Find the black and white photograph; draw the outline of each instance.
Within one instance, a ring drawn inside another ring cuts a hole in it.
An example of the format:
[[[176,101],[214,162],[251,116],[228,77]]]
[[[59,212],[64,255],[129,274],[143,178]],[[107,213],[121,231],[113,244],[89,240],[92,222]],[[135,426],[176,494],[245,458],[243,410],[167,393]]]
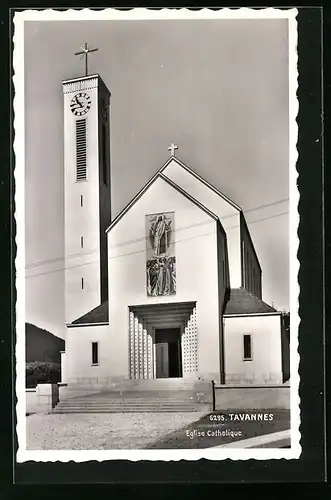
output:
[[[297,127],[297,9],[166,10],[31,10],[14,13],[14,111],[16,258],[16,407],[18,444],[17,461],[155,460],[292,459],[301,457],[298,358],[298,252]]]

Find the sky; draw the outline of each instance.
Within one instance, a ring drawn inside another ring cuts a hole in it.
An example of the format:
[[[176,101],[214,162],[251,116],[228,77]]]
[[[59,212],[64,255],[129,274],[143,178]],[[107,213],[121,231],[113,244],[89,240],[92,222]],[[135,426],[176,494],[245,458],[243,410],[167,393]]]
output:
[[[111,21],[33,21],[25,22],[25,216],[26,276],[26,320],[50,331],[59,337],[64,337],[64,209],[63,118],[62,80],[82,76],[85,63],[74,55],[86,42],[98,50],[89,59],[90,74],[99,73],[111,91],[111,149],[112,217],[113,219],[169,157],[168,145],[174,141],[178,146],[176,156],[243,208],[262,269],[263,300],[281,310],[289,308],[289,115],[288,36],[287,19],[270,20],[205,20]]]

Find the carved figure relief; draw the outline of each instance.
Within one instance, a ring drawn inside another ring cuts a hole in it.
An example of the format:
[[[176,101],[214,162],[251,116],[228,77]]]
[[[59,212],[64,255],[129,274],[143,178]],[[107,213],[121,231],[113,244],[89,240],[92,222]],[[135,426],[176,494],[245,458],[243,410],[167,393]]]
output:
[[[147,284],[147,294],[150,296],[158,296],[176,294],[176,261],[174,253],[174,240],[173,236],[174,230],[174,213],[160,213],[146,216],[147,244],[147,257],[146,262]]]

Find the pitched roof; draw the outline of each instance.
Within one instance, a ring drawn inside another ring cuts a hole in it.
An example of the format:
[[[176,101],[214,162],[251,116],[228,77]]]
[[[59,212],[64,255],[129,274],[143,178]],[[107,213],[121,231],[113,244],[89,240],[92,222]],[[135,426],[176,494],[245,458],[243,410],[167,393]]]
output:
[[[104,301],[103,303],[71,323],[71,325],[77,325],[92,324],[107,323],[109,322],[109,318],[108,301]]]
[[[230,294],[230,298],[226,306],[224,313],[226,315],[268,313],[277,312],[276,309],[266,303],[257,297],[242,288],[238,288],[236,289],[231,289]],[[108,301],[105,301],[100,305],[74,321],[70,325],[75,326],[76,325],[108,323],[109,321],[109,314]]]
[[[204,208],[205,211],[212,213],[197,200],[190,195],[167,176],[162,173],[170,163],[171,161],[175,161],[178,165],[182,167],[207,186],[238,210],[241,211],[241,208],[223,194],[213,186],[202,178],[202,177],[189,167],[187,166],[176,157],[171,156],[165,163],[154,175],[142,188],[136,195],[113,220],[110,225],[106,230],[106,233],[113,228],[117,223],[130,209],[141,197],[154,182],[157,178],[161,178],[166,181],[176,189],[189,198],[196,204]],[[217,219],[216,215],[212,214],[213,217]]]
[[[230,298],[225,307],[224,315],[250,314],[263,313],[268,313],[277,312],[276,309],[266,303],[257,297],[242,288],[238,288],[230,290]]]
[[[203,177],[190,167],[189,167],[184,163],[176,157],[172,156],[168,161],[161,169],[162,171],[166,169],[166,168],[170,162],[170,160],[173,160],[180,166],[209,188],[235,208],[239,211],[242,211],[242,208],[233,201],[214,186],[203,178]]]

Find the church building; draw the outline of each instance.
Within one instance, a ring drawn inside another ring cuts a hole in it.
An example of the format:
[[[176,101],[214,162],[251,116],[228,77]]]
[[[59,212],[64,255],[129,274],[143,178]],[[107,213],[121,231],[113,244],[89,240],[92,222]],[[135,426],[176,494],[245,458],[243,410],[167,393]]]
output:
[[[177,146],[173,144],[169,148],[170,156],[163,165],[155,165],[155,174],[115,218],[111,218],[111,193],[117,187],[111,184],[110,113],[111,94],[99,74],[63,81],[64,115],[65,265],[65,305],[66,325],[65,350],[62,354],[62,382],[105,388],[132,379],[182,378],[196,380],[213,380],[221,384],[281,384],[289,378],[289,347],[283,326],[282,314],[262,300],[262,270],[242,209],[199,175],[199,165],[185,165],[176,155]]]

